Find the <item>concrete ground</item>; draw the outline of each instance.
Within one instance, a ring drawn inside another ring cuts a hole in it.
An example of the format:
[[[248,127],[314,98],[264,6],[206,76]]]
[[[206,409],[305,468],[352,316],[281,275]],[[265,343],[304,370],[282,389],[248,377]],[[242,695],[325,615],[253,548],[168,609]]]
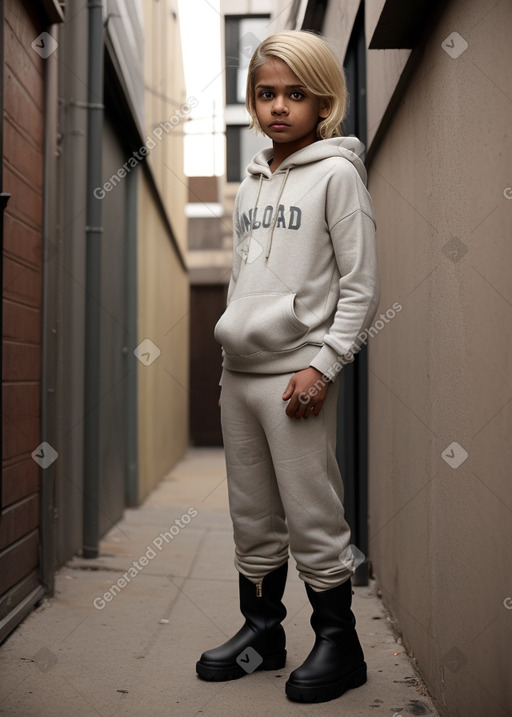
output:
[[[347,717],[405,717],[409,715],[438,715],[402,646],[395,641],[383,608],[372,587],[355,587],[354,608],[370,674],[367,684],[327,704],[303,705],[291,702],[284,695],[284,684],[289,673],[302,662],[313,644],[313,634],[309,625],[310,609],[302,582],[297,578],[292,559],[285,596],[288,658],[286,668],[275,672],[257,672],[228,683],[207,683],[196,678],[195,663],[203,650],[218,645],[241,626],[223,457],[222,450],[194,449],[151,494],[142,507],[126,511],[125,516],[102,541],[98,560],[74,559],[57,574],[55,597],[42,603],[14,632],[0,648],[0,714],[44,717],[77,716],[171,716],[238,717],[251,714],[277,715],[343,715]]]

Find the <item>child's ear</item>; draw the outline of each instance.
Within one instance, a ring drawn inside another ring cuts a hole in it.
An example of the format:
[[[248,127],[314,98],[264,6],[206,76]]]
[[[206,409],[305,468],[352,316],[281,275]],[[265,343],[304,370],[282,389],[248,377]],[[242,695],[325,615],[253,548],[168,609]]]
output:
[[[331,106],[330,102],[326,100],[322,100],[320,103],[319,112],[319,116],[323,119],[325,119],[330,115],[331,111]]]

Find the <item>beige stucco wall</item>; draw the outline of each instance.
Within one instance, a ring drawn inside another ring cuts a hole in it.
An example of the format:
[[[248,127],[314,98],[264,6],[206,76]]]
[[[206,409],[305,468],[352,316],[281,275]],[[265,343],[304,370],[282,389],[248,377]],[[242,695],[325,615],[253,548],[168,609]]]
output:
[[[138,281],[138,340],[150,339],[162,353],[149,365],[138,362],[139,485],[140,501],[183,455],[188,445],[188,386],[189,330],[188,326],[189,302],[188,276],[179,263],[161,218],[154,204],[153,197],[146,180],[142,176],[139,193]]]
[[[138,362],[138,455],[139,499],[143,499],[183,455],[188,445],[189,286],[188,275],[178,256],[185,256],[187,241],[185,206],[187,199],[187,185],[183,165],[183,123],[188,116],[181,49],[177,0],[162,0],[158,2],[144,2],[145,78],[145,129],[155,146],[150,149],[146,159],[157,189],[152,188],[144,171],[139,174],[138,210],[138,341],[150,339],[161,353],[150,365]],[[173,244],[170,234],[158,205],[158,197],[162,203],[177,246]]]
[[[511,45],[512,5],[492,0],[452,1],[426,46],[424,58],[369,169],[369,182],[377,217],[383,313],[397,301],[403,307],[370,342],[370,555],[382,593],[443,717],[503,717],[512,713],[512,686],[509,654],[512,641],[511,557],[512,489],[510,485],[512,397],[512,284],[510,277],[511,257],[512,193],[510,116],[512,110]],[[440,45],[455,30],[469,45],[456,60],[449,56]],[[461,446],[448,451],[448,459],[469,456],[455,469],[441,457],[454,441]]]
[[[159,2],[144,2],[145,78],[145,103],[146,133],[155,141],[156,147],[149,152],[147,160],[150,166],[162,200],[172,221],[173,231],[182,252],[187,251],[187,224],[184,209],[188,196],[188,184],[184,172],[184,124],[190,119],[190,99],[195,103],[200,103],[200,98],[187,98],[185,85],[178,8],[178,0],[159,0]]]

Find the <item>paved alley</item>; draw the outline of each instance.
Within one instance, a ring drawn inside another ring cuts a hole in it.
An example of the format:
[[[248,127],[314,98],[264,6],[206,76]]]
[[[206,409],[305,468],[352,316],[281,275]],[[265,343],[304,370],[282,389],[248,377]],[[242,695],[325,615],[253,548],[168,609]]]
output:
[[[126,511],[124,520],[115,526],[102,541],[99,559],[85,561],[77,557],[57,574],[55,598],[45,601],[17,628],[0,649],[0,714],[43,717],[113,715],[131,716],[226,717],[254,714],[279,715],[343,715],[347,717],[405,717],[409,715],[437,715],[402,646],[395,641],[380,602],[370,587],[355,587],[354,609],[369,669],[369,683],[332,702],[315,705],[292,704],[284,695],[284,684],[290,671],[299,665],[313,644],[313,634],[309,626],[310,607],[292,561],[285,595],[288,660],[285,669],[274,672],[259,672],[229,683],[205,683],[196,678],[195,663],[203,650],[221,643],[242,625],[237,605],[237,576],[233,563],[233,548],[222,450],[194,448],[138,509]]]

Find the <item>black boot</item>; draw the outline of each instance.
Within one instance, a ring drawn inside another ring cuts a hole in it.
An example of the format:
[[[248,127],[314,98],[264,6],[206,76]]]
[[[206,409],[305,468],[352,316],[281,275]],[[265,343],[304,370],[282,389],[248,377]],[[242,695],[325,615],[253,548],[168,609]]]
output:
[[[237,679],[258,669],[275,670],[284,667],[286,658],[284,628],[280,625],[286,614],[286,609],[281,601],[285,587],[288,566],[287,562],[279,568],[266,575],[257,585],[239,573],[240,610],[246,619],[245,623],[235,636],[219,647],[204,652],[196,665],[197,674],[202,680],[223,681]]]
[[[311,624],[317,636],[312,650],[302,665],[292,672],[286,684],[286,694],[291,700],[303,702],[324,702],[337,698],[349,689],[361,686],[366,682],[366,666],[363,653],[355,628],[355,618],[351,610],[352,593],[350,580],[328,591],[316,592],[306,583],[307,594],[313,609]]]

